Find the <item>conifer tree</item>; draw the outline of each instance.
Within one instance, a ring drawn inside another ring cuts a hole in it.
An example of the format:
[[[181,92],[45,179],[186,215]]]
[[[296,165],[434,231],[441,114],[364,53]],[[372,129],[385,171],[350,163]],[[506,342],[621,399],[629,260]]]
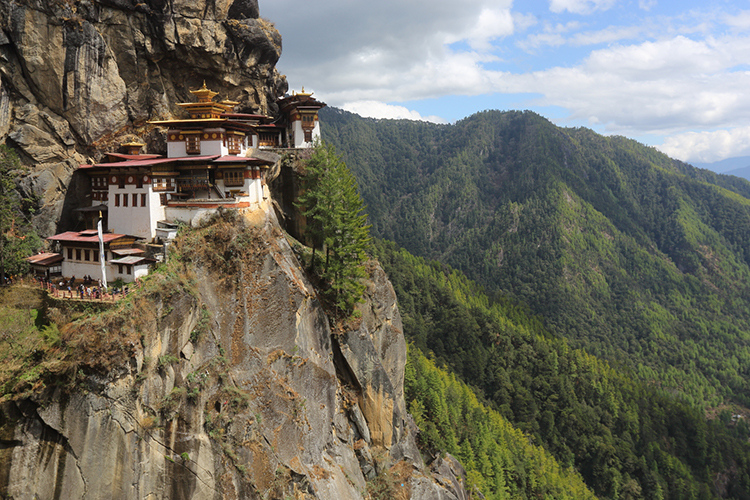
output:
[[[355,179],[330,143],[317,143],[311,157],[306,163],[302,181],[303,193],[297,202],[307,220],[307,232],[312,241],[313,252],[310,267],[313,272],[317,271],[316,250],[321,247],[324,254],[322,268],[317,270],[326,286],[322,294],[333,305],[346,314],[351,314],[356,303],[360,301],[365,286],[360,280],[366,276],[364,264],[367,259],[366,251],[370,242],[369,227],[364,211],[364,205],[358,191]]]

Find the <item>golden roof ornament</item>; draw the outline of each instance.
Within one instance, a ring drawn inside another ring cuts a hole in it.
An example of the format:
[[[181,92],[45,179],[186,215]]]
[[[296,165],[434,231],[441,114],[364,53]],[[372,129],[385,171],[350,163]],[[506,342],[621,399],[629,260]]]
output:
[[[220,92],[214,92],[207,88],[205,80],[204,79],[202,88],[194,91],[192,90],[189,92],[197,96],[199,103],[207,103],[212,101],[213,97],[217,96]]]

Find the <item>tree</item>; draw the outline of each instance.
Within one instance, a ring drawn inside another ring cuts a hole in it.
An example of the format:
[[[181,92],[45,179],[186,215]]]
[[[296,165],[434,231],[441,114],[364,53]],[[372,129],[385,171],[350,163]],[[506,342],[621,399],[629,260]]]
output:
[[[307,232],[312,241],[313,252],[310,264],[311,271],[316,272],[316,249],[321,248],[325,254],[320,275],[326,286],[323,291],[323,296],[342,312],[350,315],[356,303],[360,301],[365,286],[360,280],[366,276],[364,265],[367,259],[366,251],[371,240],[363,203],[358,191],[355,179],[330,143],[316,143],[312,156],[305,164],[302,180],[303,191],[298,204],[307,220]]]
[[[41,244],[40,239],[33,229],[28,219],[28,200],[22,199],[15,187],[15,179],[22,169],[19,159],[13,150],[5,145],[0,145],[0,281],[7,275],[20,274],[28,271],[28,262],[24,259],[34,253]]]

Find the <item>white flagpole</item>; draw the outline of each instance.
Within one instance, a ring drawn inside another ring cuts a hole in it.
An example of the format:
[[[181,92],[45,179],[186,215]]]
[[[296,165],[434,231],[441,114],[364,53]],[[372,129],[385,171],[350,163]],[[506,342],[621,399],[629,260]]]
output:
[[[105,290],[107,289],[107,283],[106,270],[105,257],[103,237],[102,222],[102,214],[99,210],[98,228],[97,226],[98,232],[100,250],[100,254],[99,258],[101,266],[102,281],[102,285]]]

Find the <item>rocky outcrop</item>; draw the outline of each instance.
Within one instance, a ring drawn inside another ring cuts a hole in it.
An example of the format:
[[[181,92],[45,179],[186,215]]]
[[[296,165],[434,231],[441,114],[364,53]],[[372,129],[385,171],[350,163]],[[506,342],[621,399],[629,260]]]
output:
[[[29,195],[36,194],[40,204],[35,226],[45,236],[71,225],[66,208],[82,205],[75,192],[68,193],[73,169],[117,145],[122,138],[134,134],[148,142],[152,150],[164,147],[162,135],[146,124],[146,120],[169,117],[178,112],[174,103],[190,100],[188,90],[200,87],[204,81],[222,97],[240,102],[239,111],[275,114],[275,100],[287,90],[286,80],[274,67],[281,53],[281,36],[271,23],[259,17],[257,0],[51,0],[45,3],[33,0],[0,0],[0,143],[7,142],[18,149],[24,162],[34,168],[20,186]]]
[[[63,334],[85,339],[79,346],[80,365],[73,370],[73,380],[39,394],[4,404],[0,418],[0,498],[222,499],[287,498],[352,499],[367,498],[368,483],[390,477],[389,494],[395,498],[465,499],[459,465],[437,460],[432,470],[425,467],[415,445],[416,429],[404,410],[403,375],[406,352],[395,294],[382,269],[373,264],[359,326],[344,333],[330,331],[329,319],[273,216],[256,212],[244,219],[233,219],[232,213],[174,244],[177,251],[167,268],[151,277],[137,293],[114,310],[70,327]],[[96,350],[99,343],[118,346],[119,359]],[[96,369],[97,355],[108,368]]]

